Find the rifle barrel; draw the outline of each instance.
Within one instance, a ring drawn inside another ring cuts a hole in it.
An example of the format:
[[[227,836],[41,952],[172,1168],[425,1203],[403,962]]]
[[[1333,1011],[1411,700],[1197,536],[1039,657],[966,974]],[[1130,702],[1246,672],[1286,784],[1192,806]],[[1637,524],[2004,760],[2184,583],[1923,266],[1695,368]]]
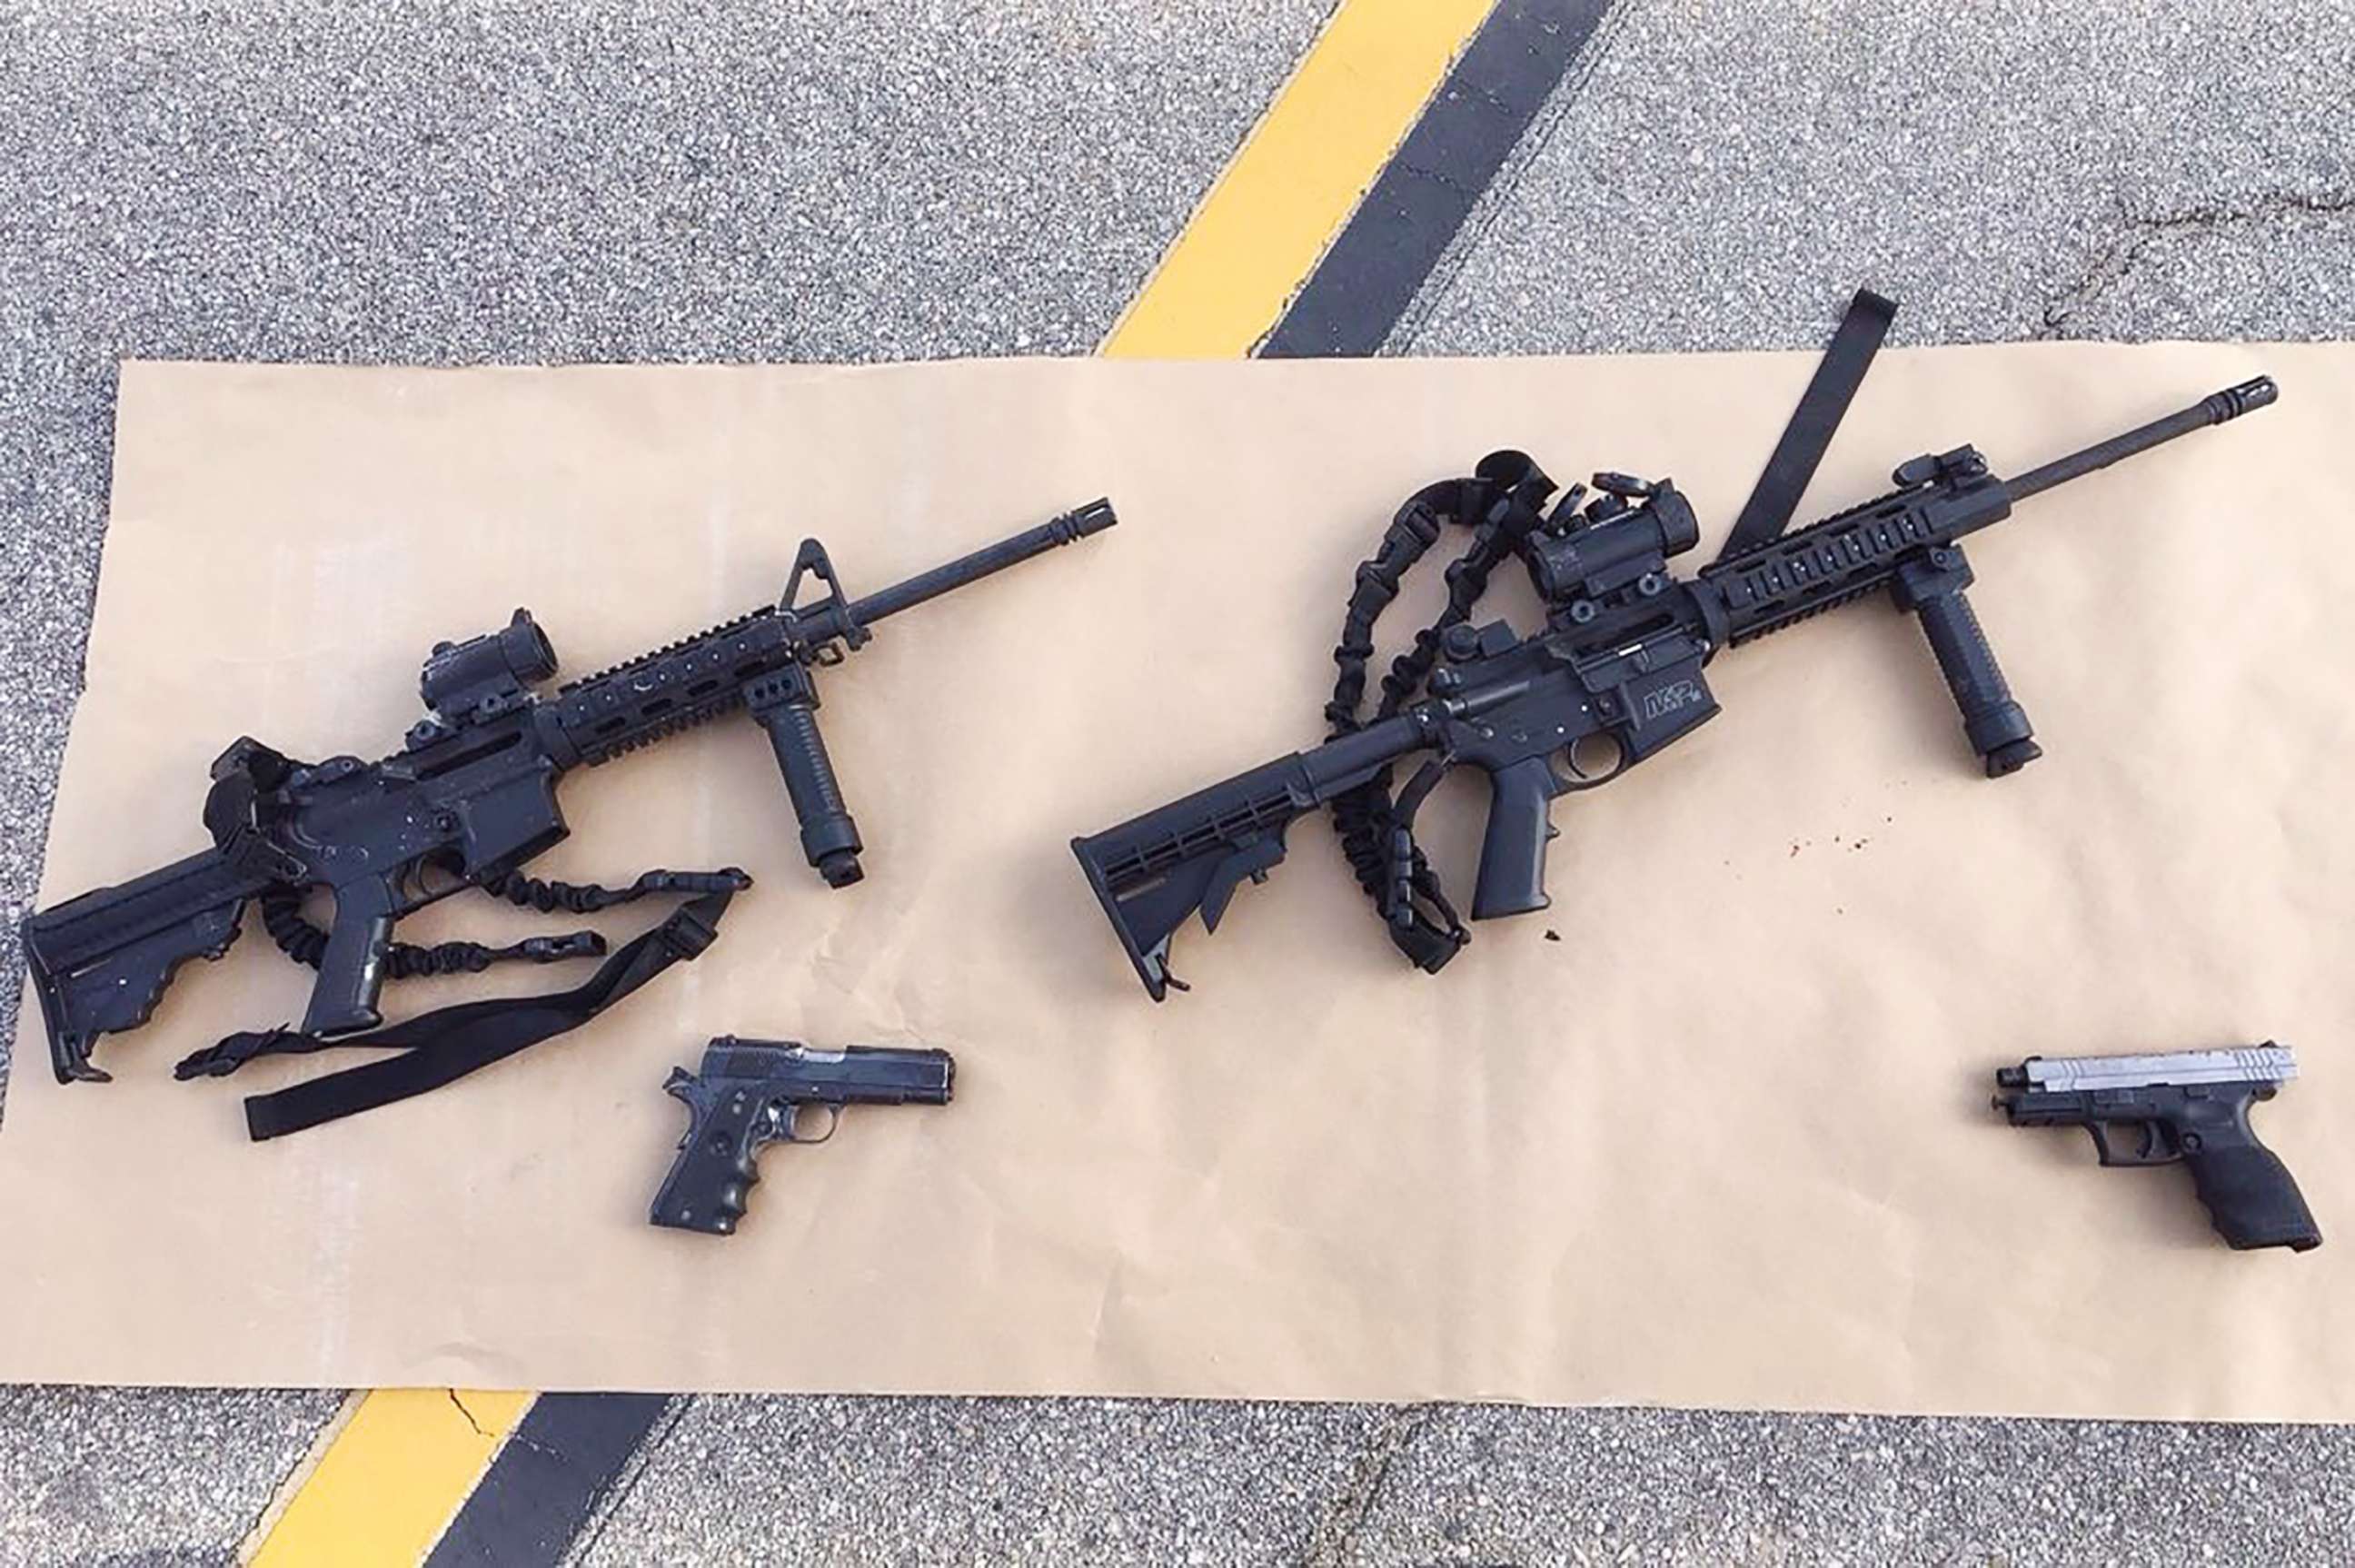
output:
[[[2181,411],[2045,464],[2009,481],[2007,489],[2015,503],[2200,429],[2222,422],[2275,402],[2278,389],[2270,377],[2262,377],[2218,392]]]
[[[1056,548],[1113,527],[1118,520],[1108,500],[1102,499],[850,603],[847,616],[854,626],[867,625]]]

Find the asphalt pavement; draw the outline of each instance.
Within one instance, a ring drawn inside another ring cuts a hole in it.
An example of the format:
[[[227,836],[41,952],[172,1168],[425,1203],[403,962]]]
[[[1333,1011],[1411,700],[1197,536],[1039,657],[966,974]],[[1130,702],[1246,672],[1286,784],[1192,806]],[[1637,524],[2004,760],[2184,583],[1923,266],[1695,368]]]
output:
[[[1087,351],[1103,335],[1313,36],[1325,0],[886,0],[769,5],[120,4],[5,0],[0,6],[0,940],[29,907],[96,577],[116,360],[138,356],[401,362],[839,359]],[[1901,6],[1887,0],[1621,2],[1392,341],[1393,350],[1465,354],[1809,346],[1859,282],[1902,297],[1896,342],[2086,336],[2355,336],[2355,7],[2337,2]],[[580,1548],[585,1563],[760,1561],[2335,1563],[2355,1560],[2355,1456],[2346,1430],[1768,1416],[1657,1412],[748,1397],[678,1401]],[[223,1562],[336,1409],[333,1393],[0,1390],[0,1562]],[[19,971],[0,965],[0,1014],[13,1014]]]
[[[2058,0],[1934,7],[1894,0],[1628,0],[1621,5],[1394,337],[1391,348],[1427,354],[1684,351],[1817,346],[1859,283],[1901,299],[1891,343],[1990,342],[2055,336],[2119,339],[2343,337],[2355,328],[2355,5],[2347,0],[2142,0],[2127,5]]]

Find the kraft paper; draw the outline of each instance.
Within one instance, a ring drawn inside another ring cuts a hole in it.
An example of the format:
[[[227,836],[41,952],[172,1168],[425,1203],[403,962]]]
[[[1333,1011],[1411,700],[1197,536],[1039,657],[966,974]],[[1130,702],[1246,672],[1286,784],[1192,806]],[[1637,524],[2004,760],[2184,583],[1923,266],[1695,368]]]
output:
[[[926,367],[433,370],[133,364],[123,372],[113,508],[88,671],[50,836],[45,904],[196,851],[208,762],[246,732],[299,757],[387,754],[414,719],[421,656],[531,607],[577,676],[773,599],[805,533],[822,536],[856,595],[1106,493],[1120,528],[892,620],[822,684],[826,731],[868,844],[866,882],[830,891],[806,869],[765,738],[740,717],[565,781],[572,837],[533,869],[579,880],[738,864],[755,874],[716,947],[584,1029],[423,1098],[261,1146],[245,1138],[240,1096],[314,1075],[351,1054],[261,1061],[231,1080],[174,1083],[171,1063],[226,1032],[299,1018],[307,980],[257,928],[220,963],[188,965],[149,1027],[100,1042],[115,1083],[58,1086],[28,1015],[0,1140],[0,1380],[1464,1400],[2240,1419],[2355,1420],[2355,1100],[2346,955],[2355,949],[2355,695],[2345,677],[2342,607],[2355,602],[2354,350],[2346,347],[2038,345],[1891,351],[1874,368],[1801,519],[1880,494],[1895,461],[1973,442],[2010,474],[2270,370],[2280,405],[2036,499],[1972,544],[1978,610],[2048,754],[2009,780],[1980,777],[1919,629],[1878,600],[1727,654],[1710,667],[1722,716],[1610,787],[1559,803],[1550,912],[1488,924],[1444,976],[1415,974],[1394,955],[1318,818],[1293,829],[1288,861],[1173,956],[1194,992],[1151,1005],[1124,960],[1065,843],[1316,739],[1349,575],[1407,493],[1516,445],[1566,480],[1598,466],[1675,477],[1721,536],[1811,371],[1813,355],[1296,364],[963,363]],[[2179,1170],[2099,1170],[2082,1134],[2010,1130],[1987,1107],[1991,1071],[2028,1055],[2209,1048],[2277,1038],[2307,1073],[2256,1115],[2331,1239],[2310,1255],[2227,1252]],[[770,1149],[742,1231],[722,1242],[645,1222],[685,1119],[661,1083],[716,1033],[949,1047],[961,1065],[952,1107],[851,1110],[827,1146]],[[1465,894],[1486,792],[1460,778],[1424,811],[1425,840]],[[566,928],[468,894],[405,925],[415,941]],[[394,1016],[584,973],[515,968],[389,989]],[[1437,565],[1384,624],[1401,637],[1438,602]],[[660,916],[645,904],[596,920],[618,939]],[[1514,582],[1491,602],[1527,626],[1533,601]]]

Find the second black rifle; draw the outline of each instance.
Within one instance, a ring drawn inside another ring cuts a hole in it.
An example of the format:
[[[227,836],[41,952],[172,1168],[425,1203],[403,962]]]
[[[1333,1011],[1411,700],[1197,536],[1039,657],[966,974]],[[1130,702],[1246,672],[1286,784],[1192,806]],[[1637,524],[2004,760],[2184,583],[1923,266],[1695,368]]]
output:
[[[1543,910],[1553,800],[1613,782],[1718,713],[1703,668],[1718,654],[1877,593],[1916,618],[1950,689],[1967,741],[1991,778],[2026,766],[2041,751],[1966,595],[1974,579],[1961,541],[2009,517],[2014,505],[2105,466],[2274,402],[2275,383],[2262,376],[2007,481],[1971,446],[1912,458],[1895,467],[1892,492],[1784,536],[1771,521],[1764,537],[1680,579],[1668,565],[1700,539],[1696,514],[1674,484],[1606,473],[1562,495],[1522,453],[1492,453],[1471,477],[1429,487],[1401,510],[1376,557],[1360,567],[1341,646],[1331,738],[1071,843],[1082,868],[1137,976],[1156,1001],[1181,984],[1169,972],[1171,940],[1191,916],[1215,930],[1236,891],[1284,859],[1285,830],[1302,815],[1330,805],[1345,853],[1395,944],[1419,968],[1436,972],[1469,938],[1411,831],[1417,809],[1448,770],[1469,765],[1487,774],[1491,798],[1469,915],[1477,921]],[[1396,593],[1399,576],[1453,521],[1471,528],[1475,542],[1449,571],[1450,609],[1392,665],[1370,720],[1358,713],[1373,615]],[[1546,607],[1544,627],[1526,636],[1501,620],[1474,624],[1469,612],[1493,569],[1518,558]],[[1393,765],[1423,759],[1393,796]]]

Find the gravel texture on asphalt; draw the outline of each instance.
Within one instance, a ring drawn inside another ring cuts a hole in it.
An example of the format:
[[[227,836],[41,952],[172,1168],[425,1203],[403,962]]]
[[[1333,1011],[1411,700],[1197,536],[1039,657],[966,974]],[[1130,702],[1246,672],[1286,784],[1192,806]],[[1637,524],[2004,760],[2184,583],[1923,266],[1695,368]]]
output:
[[[230,5],[0,0],[0,942],[29,906],[95,583],[119,357],[419,362],[870,358],[1088,350],[1109,325],[1311,37],[1326,0],[941,0],[578,7],[299,0]],[[1903,299],[1894,339],[2355,336],[2355,9],[2345,0],[2014,3],[1980,6],[1623,0],[1398,334],[1394,347],[1461,354],[1812,346],[1859,282]],[[581,1548],[582,1560],[1345,1562],[2355,1562],[2355,1436],[2329,1429],[1124,1402],[725,1398],[678,1401]],[[223,1562],[337,1403],[320,1393],[0,1390],[0,1563]],[[20,970],[0,965],[0,1017],[14,1013]]]
[[[1703,350],[1816,346],[1859,283],[1901,299],[1891,343],[1979,342],[2040,337],[2339,337],[2355,327],[2355,4],[2348,0],[2147,0],[2129,6],[2043,0],[1954,7],[1886,0],[1817,0],[1802,8],[1742,0],[1622,0],[1392,340],[1394,350],[1450,355]]]
[[[346,1397],[336,1392],[0,1388],[0,1562],[15,1564],[172,1564],[224,1563]]]
[[[728,1397],[683,1401],[575,1548],[579,1568],[719,1561],[1361,1564],[1684,1563],[2344,1563],[2355,1560],[2355,1430],[1733,1414],[1664,1411],[830,1398],[788,1401]]]

